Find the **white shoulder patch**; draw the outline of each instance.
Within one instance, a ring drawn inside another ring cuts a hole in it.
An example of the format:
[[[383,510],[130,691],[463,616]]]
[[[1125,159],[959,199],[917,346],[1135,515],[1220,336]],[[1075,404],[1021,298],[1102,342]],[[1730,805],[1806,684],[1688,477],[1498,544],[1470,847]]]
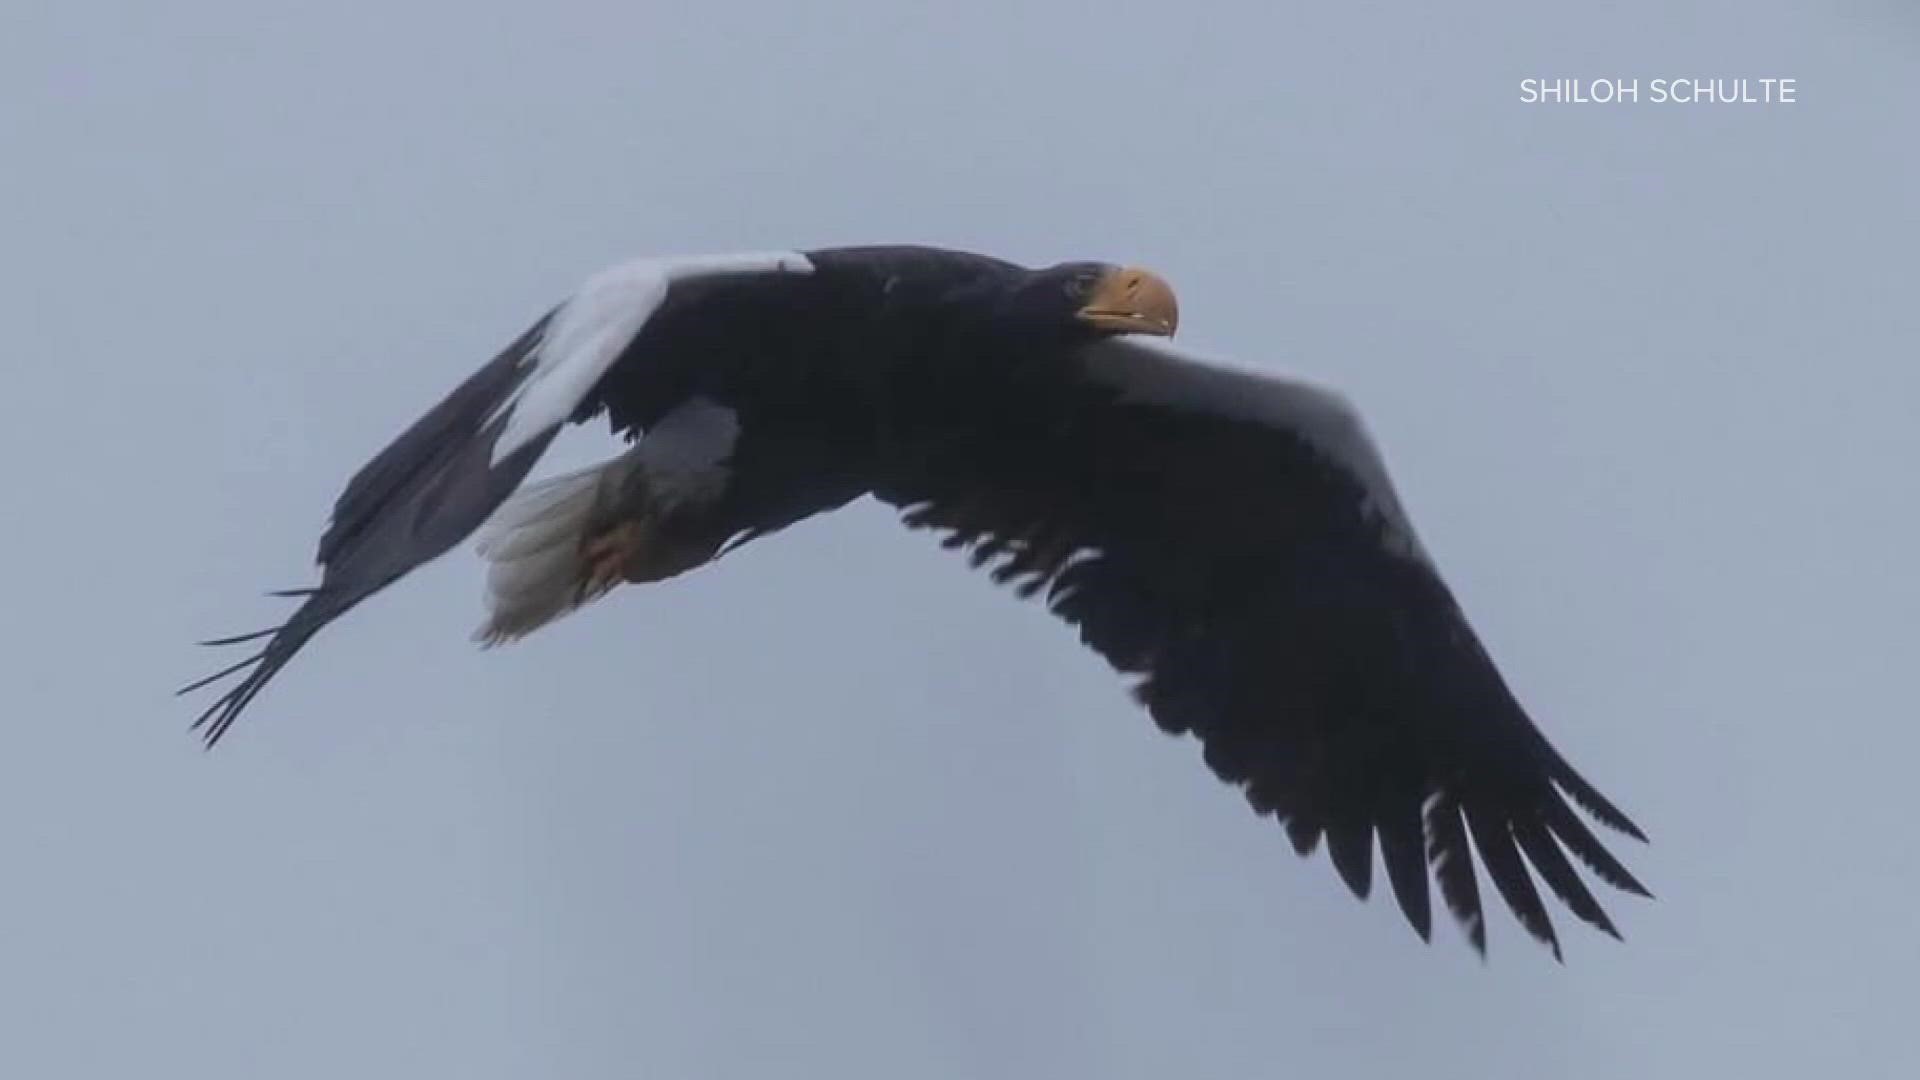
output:
[[[1382,458],[1356,408],[1338,391],[1295,377],[1233,369],[1158,345],[1113,337],[1089,346],[1087,377],[1119,388],[1126,398],[1287,429],[1359,481],[1373,510],[1387,527],[1389,543],[1404,555],[1430,562],[1393,485]]]
[[[634,259],[594,274],[553,313],[540,340],[525,361],[534,368],[516,392],[491,418],[507,417],[493,450],[492,461],[498,463],[545,432],[564,423],[656,311],[676,281],[734,273],[773,272],[812,272],[810,260],[796,252],[747,253]]]

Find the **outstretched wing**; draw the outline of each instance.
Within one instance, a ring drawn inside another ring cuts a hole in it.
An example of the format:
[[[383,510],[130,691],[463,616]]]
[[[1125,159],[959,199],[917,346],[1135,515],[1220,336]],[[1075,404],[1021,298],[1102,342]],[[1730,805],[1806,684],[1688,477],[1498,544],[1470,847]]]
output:
[[[181,689],[185,694],[230,676],[240,677],[195,720],[209,746],[217,741],[273,677],[322,627],[412,570],[449,550],[478,528],[525,478],[561,426],[583,411],[595,388],[678,284],[727,276],[811,271],[811,264],[799,253],[777,252],[635,260],[597,274],[404,432],[357,473],[337,501],[316,555],[323,572],[319,586],[290,593],[306,599],[284,625],[207,643],[220,646],[265,639],[265,647],[240,662]]]
[[[1375,839],[1402,912],[1424,939],[1430,932],[1429,871],[1478,950],[1486,940],[1469,834],[1494,885],[1530,933],[1560,952],[1528,866],[1579,918],[1612,935],[1618,932],[1565,856],[1569,852],[1612,886],[1646,892],[1568,807],[1568,797],[1601,821],[1639,839],[1642,833],[1554,750],[1513,698],[1420,543],[1357,416],[1339,396],[1309,384],[1218,369],[1164,349],[1116,338],[1083,349],[1076,380],[995,399],[979,425],[943,425],[938,440],[900,448],[876,494],[905,510],[909,525],[932,528],[1024,595],[1038,594],[1120,672],[1139,677],[1135,693],[1166,732],[1196,735],[1213,772],[1241,789],[1256,811],[1276,815],[1303,856],[1325,840],[1333,866],[1358,897],[1370,892]]]

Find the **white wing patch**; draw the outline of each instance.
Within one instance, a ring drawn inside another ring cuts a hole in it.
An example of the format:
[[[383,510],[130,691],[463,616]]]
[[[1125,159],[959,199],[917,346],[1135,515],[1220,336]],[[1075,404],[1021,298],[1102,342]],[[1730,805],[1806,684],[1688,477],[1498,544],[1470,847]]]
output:
[[[1288,430],[1360,481],[1370,507],[1387,527],[1387,542],[1402,555],[1430,562],[1392,483],[1381,456],[1356,409],[1337,391],[1291,376],[1235,370],[1158,345],[1123,339],[1108,339],[1089,346],[1087,377],[1121,389],[1127,398],[1259,423]]]
[[[664,301],[673,282],[710,275],[759,272],[811,272],[813,266],[805,256],[795,252],[751,253],[634,259],[591,276],[552,316],[537,346],[527,356],[534,368],[512,397],[489,418],[489,423],[504,415],[507,420],[491,452],[494,465],[550,430],[564,423]]]

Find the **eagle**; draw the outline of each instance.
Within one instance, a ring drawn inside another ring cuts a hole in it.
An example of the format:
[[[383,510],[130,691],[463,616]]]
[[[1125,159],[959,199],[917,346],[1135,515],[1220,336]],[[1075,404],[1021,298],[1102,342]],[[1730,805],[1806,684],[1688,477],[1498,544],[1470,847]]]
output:
[[[193,723],[211,747],[317,630],[472,535],[487,566],[483,644],[514,640],[619,587],[682,575],[746,543],[870,495],[1023,597],[1038,598],[1121,676],[1161,730],[1196,738],[1208,769],[1278,823],[1303,857],[1323,844],[1340,879],[1362,900],[1373,886],[1374,851],[1408,924],[1431,940],[1430,882],[1480,954],[1487,941],[1474,855],[1521,926],[1560,957],[1560,944],[1535,878],[1581,921],[1621,936],[1572,862],[1615,889],[1649,895],[1575,810],[1642,842],[1645,834],[1552,746],[1508,688],[1420,540],[1358,413],[1340,394],[1305,380],[1225,367],[1170,348],[1179,319],[1174,290],[1144,268],[1081,260],[1035,269],[984,255],[922,246],[874,246],[638,259],[595,273],[361,467],[338,498],[317,550],[321,579],[283,625],[206,644],[265,641],[258,652],[180,692],[235,678]],[[629,447],[601,465],[528,484],[529,473],[562,427],[603,416]]]

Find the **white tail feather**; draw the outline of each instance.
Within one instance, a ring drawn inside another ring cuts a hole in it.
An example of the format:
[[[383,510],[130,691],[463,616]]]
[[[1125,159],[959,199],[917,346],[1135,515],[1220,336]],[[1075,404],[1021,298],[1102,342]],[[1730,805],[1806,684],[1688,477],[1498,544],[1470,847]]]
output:
[[[601,494],[609,477],[629,464],[624,458],[546,480],[521,490],[501,506],[480,532],[476,550],[490,562],[487,577],[487,622],[475,633],[475,640],[491,645],[523,636],[565,614],[592,597],[581,595],[589,571],[581,550],[601,504]]]

